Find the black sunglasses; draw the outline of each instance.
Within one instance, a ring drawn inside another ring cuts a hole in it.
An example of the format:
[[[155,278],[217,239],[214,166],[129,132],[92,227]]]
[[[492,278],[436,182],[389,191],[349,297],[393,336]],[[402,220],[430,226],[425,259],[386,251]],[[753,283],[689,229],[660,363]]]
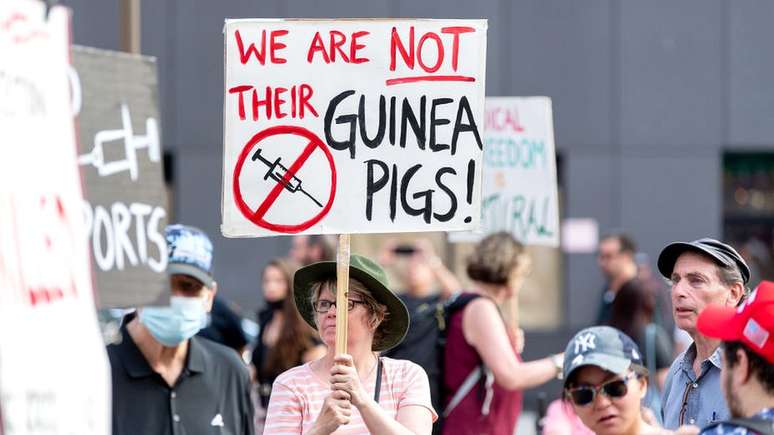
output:
[[[585,385],[568,389],[566,391],[567,396],[571,399],[574,404],[578,406],[585,406],[591,404],[599,392],[611,398],[620,398],[625,396],[628,392],[628,381],[638,376],[636,373],[632,372],[621,379],[615,379],[598,386]]]

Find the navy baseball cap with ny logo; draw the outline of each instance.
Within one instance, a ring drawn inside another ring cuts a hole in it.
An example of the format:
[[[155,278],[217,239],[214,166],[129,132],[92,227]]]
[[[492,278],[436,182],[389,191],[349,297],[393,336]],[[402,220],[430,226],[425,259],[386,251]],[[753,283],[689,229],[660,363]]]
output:
[[[199,280],[207,287],[211,287],[214,281],[212,271],[213,246],[207,235],[198,228],[176,224],[167,226],[165,233],[168,249],[167,275],[180,274],[191,276]]]
[[[564,357],[563,372],[565,383],[576,369],[585,366],[592,365],[615,374],[624,375],[633,365],[645,370],[641,354],[637,346],[631,338],[619,330],[608,326],[597,326],[584,329],[579,332],[571,339],[566,348]]]

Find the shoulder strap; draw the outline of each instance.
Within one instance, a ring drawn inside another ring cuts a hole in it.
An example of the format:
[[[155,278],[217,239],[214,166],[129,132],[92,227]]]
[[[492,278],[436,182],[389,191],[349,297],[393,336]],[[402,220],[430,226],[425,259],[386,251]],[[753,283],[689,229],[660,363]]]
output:
[[[447,417],[451,412],[479,382],[483,374],[484,377],[484,383],[483,387],[485,392],[481,410],[481,415],[488,415],[490,410],[491,402],[493,398],[493,392],[494,376],[492,371],[482,364],[474,369],[466,378],[457,390],[443,412],[443,418]]]
[[[774,421],[765,420],[756,418],[751,418],[737,418],[725,421],[717,422],[713,423],[702,429],[702,433],[704,433],[709,429],[711,429],[721,424],[726,424],[738,426],[751,430],[761,435],[774,435]]]
[[[448,299],[445,303],[445,309],[449,315],[463,308],[471,301],[481,296],[480,294],[472,293],[457,293]]]
[[[447,417],[479,382],[483,376],[485,393],[482,408],[482,415],[488,415],[493,393],[494,376],[491,370],[482,363],[472,370],[454,394],[448,404],[443,411],[443,418]],[[484,296],[474,293],[457,293],[445,302],[444,307],[446,321],[447,325],[449,317],[454,313],[464,308],[467,304],[473,300]]]
[[[479,381],[482,371],[482,367],[480,365],[471,371],[457,390],[443,412],[443,416],[447,417],[453,409],[457,406]]]
[[[374,399],[377,404],[379,403],[380,391],[381,387],[382,369],[382,360],[381,358],[377,358],[377,371],[375,388]]]
[[[471,301],[481,296],[481,295],[473,293],[455,293],[445,301],[439,303],[436,308],[436,320],[440,330],[445,332],[447,325],[452,314],[462,309]]]

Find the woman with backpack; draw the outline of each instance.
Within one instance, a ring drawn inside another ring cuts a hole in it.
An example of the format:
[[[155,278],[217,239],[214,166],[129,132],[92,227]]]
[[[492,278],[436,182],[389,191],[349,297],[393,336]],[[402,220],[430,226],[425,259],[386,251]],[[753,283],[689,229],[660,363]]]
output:
[[[508,233],[500,232],[485,237],[476,247],[467,264],[467,273],[474,282],[474,288],[456,297],[470,300],[466,305],[449,316],[444,361],[444,413],[443,434],[513,434],[521,410],[522,390],[540,385],[556,377],[561,371],[563,358],[560,354],[530,362],[522,362],[516,350],[516,325],[506,325],[499,308],[508,299],[516,295],[526,273],[524,265],[528,258],[523,246]]]

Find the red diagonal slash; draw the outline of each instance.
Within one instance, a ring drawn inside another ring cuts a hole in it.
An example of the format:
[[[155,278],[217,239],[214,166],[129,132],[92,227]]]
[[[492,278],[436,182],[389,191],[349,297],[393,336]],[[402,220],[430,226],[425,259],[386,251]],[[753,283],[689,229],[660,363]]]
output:
[[[284,189],[284,185],[289,184],[290,180],[294,177],[296,173],[306,161],[313,151],[317,148],[316,144],[310,141],[306,146],[301,154],[292,164],[288,169],[283,177],[281,182],[278,182],[270,192],[264,201],[260,205],[253,215],[253,219],[262,219],[268,210],[275,201],[279,195]]]
[[[257,133],[247,142],[238,156],[232,177],[232,187],[234,203],[237,208],[246,219],[258,226],[274,232],[290,234],[305,231],[323,219],[332,208],[336,192],[336,168],[330,151],[322,140],[312,132],[300,126],[285,126],[270,127]],[[291,135],[306,139],[308,142],[300,155],[290,166],[256,210],[252,209],[243,198],[239,182],[242,169],[254,146],[266,139],[278,135]],[[307,220],[297,223],[285,223],[269,222],[264,219],[265,215],[275,202],[285,187],[306,162],[310,156],[318,147],[322,153],[330,168],[330,192],[327,202],[319,212]]]

